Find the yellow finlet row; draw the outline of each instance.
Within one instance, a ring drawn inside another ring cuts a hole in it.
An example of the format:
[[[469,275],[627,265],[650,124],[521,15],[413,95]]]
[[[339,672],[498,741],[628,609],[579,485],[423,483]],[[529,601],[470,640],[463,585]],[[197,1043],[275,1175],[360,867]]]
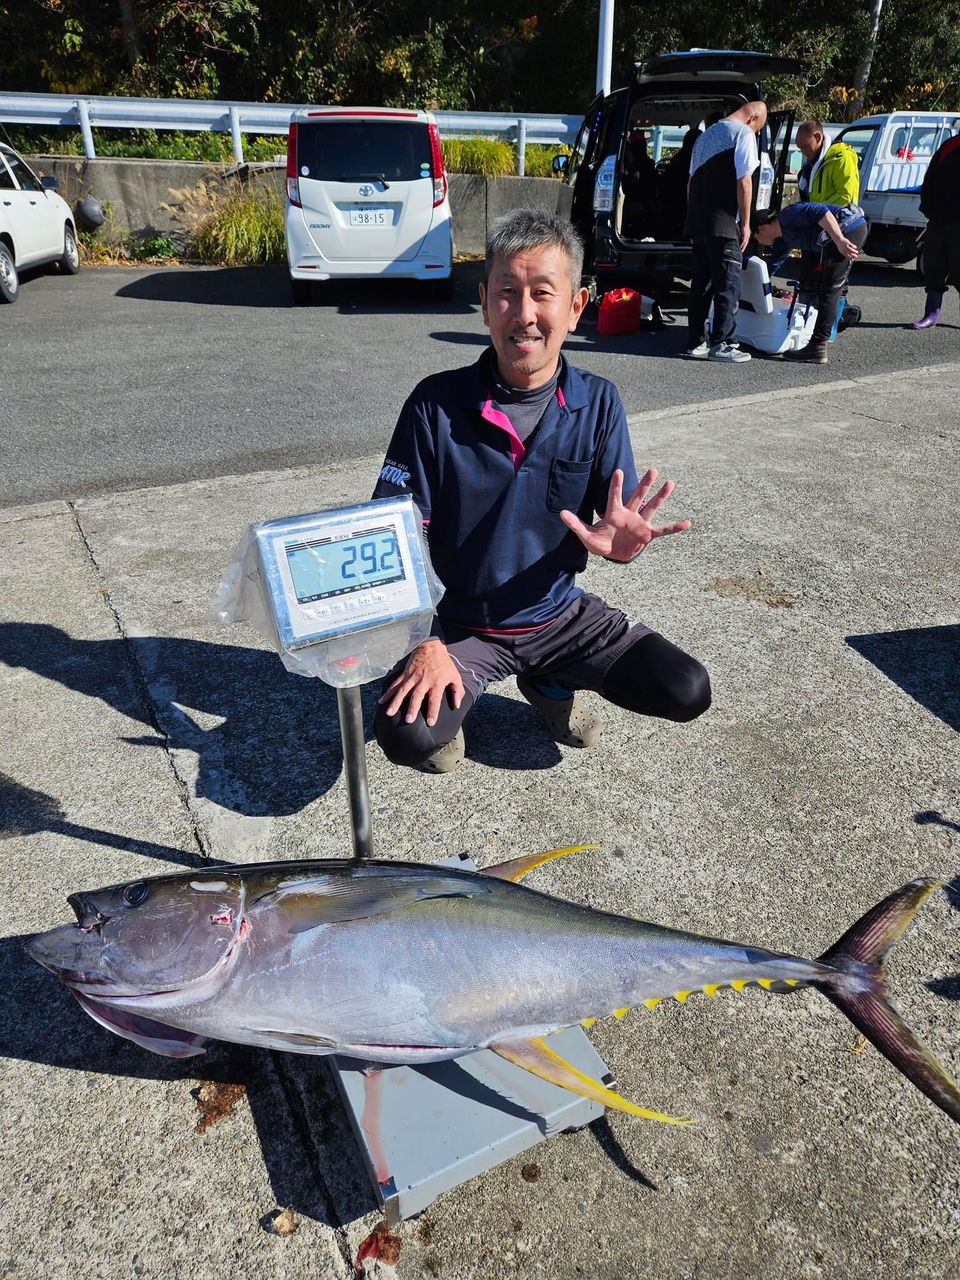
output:
[[[763,977],[763,978],[735,979],[727,983],[717,983],[705,984],[702,988],[683,989],[676,991],[673,996],[680,1004],[685,1004],[688,999],[699,991],[713,999],[721,989],[727,986],[741,994],[748,985],[756,985],[767,991],[779,982],[790,987],[800,985],[800,979]],[[612,1016],[620,1021],[630,1010],[630,1005],[613,1011],[609,1014],[583,1019],[581,1025],[586,1029],[590,1029],[603,1017]],[[642,1002],[645,1008],[653,1010],[668,997],[652,997]]]

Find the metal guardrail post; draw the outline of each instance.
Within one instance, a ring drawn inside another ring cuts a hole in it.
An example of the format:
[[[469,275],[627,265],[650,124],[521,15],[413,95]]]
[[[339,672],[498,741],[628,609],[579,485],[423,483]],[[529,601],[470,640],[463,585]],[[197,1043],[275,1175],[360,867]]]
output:
[[[518,121],[518,176],[525,176],[525,160],[526,138],[527,129],[525,119],[521,117]]]
[[[234,155],[238,167],[244,163],[242,134],[240,122],[240,114],[237,107],[231,105],[229,112],[230,131],[232,136]]]
[[[96,155],[90,119],[89,112],[89,104],[80,98],[77,102],[77,108],[85,155],[89,159],[95,159]]]

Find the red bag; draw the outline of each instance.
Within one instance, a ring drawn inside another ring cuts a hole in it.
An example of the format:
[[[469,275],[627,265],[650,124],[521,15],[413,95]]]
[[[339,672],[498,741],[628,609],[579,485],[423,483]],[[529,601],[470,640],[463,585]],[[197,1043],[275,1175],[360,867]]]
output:
[[[610,336],[639,333],[641,326],[642,296],[636,291],[627,287],[606,292],[602,297],[599,306],[597,332],[598,336]]]

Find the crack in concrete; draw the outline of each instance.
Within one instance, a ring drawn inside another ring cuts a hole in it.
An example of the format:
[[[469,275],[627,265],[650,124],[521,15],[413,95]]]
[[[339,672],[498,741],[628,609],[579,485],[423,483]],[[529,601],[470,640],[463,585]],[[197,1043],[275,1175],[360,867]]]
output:
[[[315,1140],[300,1090],[291,1073],[287,1071],[283,1055],[271,1051],[272,1064],[287,1104],[291,1121],[298,1136],[323,1209],[325,1220],[331,1231],[337,1248],[350,1273],[353,1267],[352,1253],[346,1229],[350,1224],[343,1221],[336,1207],[336,1197],[323,1174],[319,1147]]]
[[[197,856],[205,860],[213,858],[212,849],[191,804],[189,787],[177,768],[176,759],[168,744],[168,736],[158,718],[156,706],[151,696],[146,678],[138,662],[132,645],[88,537],[83,527],[75,503],[69,500],[66,504],[95,576],[100,586],[100,594],[113,619],[117,634],[122,641],[130,672],[144,709],[147,722],[163,742],[162,750],[167,761],[179,799],[188,817],[190,828],[197,846]]]

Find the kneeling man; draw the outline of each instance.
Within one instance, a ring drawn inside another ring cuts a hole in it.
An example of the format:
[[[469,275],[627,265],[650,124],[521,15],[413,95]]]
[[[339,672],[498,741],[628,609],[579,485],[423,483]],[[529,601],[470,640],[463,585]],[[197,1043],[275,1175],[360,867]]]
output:
[[[574,577],[586,566],[588,552],[629,564],[656,539],[690,528],[687,520],[657,527],[651,522],[674,488],[669,480],[653,493],[657,473],[651,469],[638,481],[622,402],[612,382],[571,367],[560,351],[567,334],[574,330],[589,295],[581,285],[583,246],[570,222],[540,210],[520,209],[499,220],[488,239],[481,307],[493,343],[473,366],[431,376],[418,385],[403,407],[373,496],[412,495],[423,517],[434,567],[445,588],[432,636],[412,652],[386,680],[375,723],[376,738],[392,762],[432,772],[449,772],[464,759],[463,720],[488,684],[515,675],[522,695],[541,712],[555,740],[570,746],[589,747],[600,737],[600,720],[576,694],[587,689],[630,711],[680,721],[692,720],[710,706],[710,680],[701,664],[653,630],[577,586]]]

